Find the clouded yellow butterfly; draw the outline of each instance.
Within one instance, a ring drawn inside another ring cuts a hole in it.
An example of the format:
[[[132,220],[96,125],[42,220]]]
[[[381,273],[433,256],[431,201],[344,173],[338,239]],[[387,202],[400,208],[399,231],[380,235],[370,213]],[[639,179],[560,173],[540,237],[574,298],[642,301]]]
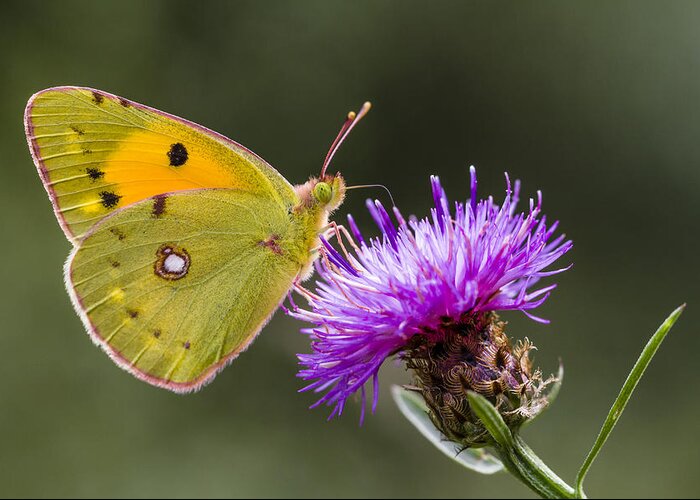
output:
[[[74,246],[65,266],[65,282],[74,305],[92,339],[121,367],[150,384],[178,392],[194,391],[209,381],[252,342],[295,282],[306,277],[316,254],[319,233],[327,228],[329,213],[342,203],[346,187],[340,174],[328,175],[325,168],[349,131],[369,109],[368,102],[357,115],[351,112],[327,155],[320,176],[295,187],[257,155],[233,141],[194,123],[101,91],[77,87],[60,87],[43,90],[30,98],[25,113],[25,128],[30,150],[61,227]]]

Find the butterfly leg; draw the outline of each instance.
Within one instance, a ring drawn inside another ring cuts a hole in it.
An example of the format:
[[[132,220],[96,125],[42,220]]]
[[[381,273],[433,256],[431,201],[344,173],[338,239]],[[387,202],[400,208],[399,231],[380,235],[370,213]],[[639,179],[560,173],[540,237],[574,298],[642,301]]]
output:
[[[335,235],[345,255],[348,264],[354,268],[351,260],[342,240],[343,233],[356,251],[361,250],[356,244],[345,227],[332,222],[325,228],[325,233],[329,236]],[[341,270],[332,262],[328,256],[328,250],[325,246],[321,246],[313,250],[319,253],[322,260],[327,269],[336,270],[337,274]],[[367,307],[357,303],[346,292],[345,288],[339,284],[333,276],[333,273],[330,273],[325,276],[336,285],[336,290],[340,291],[346,299],[357,307],[365,310],[370,311]],[[301,286],[299,283],[295,283],[295,289],[308,299],[313,299],[319,296]]]
[[[293,289],[297,291],[297,292],[308,300],[320,299],[320,297],[316,294],[306,288],[301,284],[301,280],[296,280],[293,284]],[[296,305],[293,301],[291,295],[291,291],[289,296],[292,303],[293,309],[297,309]]]
[[[325,278],[333,282],[336,286],[336,290],[340,291],[346,299],[357,307],[365,310],[369,312],[370,309],[354,301],[353,298],[348,295],[345,288],[339,284],[333,276],[333,273],[328,273]],[[303,287],[299,282],[295,282],[294,289],[308,300],[313,301],[321,298],[316,294]],[[337,266],[330,261],[327,254],[328,250],[324,247],[319,248],[321,258],[328,269],[333,269],[337,273],[339,272]]]
[[[343,242],[343,234],[352,247],[357,252],[361,251],[355,242],[347,228],[345,226],[337,224],[335,221],[331,221],[322,231],[324,233],[324,237],[328,238],[332,236],[335,236],[347,260],[349,261],[349,254]]]

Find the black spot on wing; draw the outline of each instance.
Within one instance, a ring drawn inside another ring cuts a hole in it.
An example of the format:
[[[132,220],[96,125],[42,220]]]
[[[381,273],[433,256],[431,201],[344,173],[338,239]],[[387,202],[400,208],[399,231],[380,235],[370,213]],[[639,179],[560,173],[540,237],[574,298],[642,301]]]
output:
[[[70,129],[78,135],[81,136],[85,134],[85,131],[81,128],[75,125],[71,125],[70,128]]]
[[[152,212],[153,216],[159,217],[165,212],[167,196],[165,195],[159,195],[154,198]]]
[[[93,102],[98,105],[101,105],[104,101],[104,96],[98,92],[93,90],[92,94]]]
[[[108,191],[103,191],[99,193],[99,195],[103,206],[108,209],[111,209],[117,206],[122,196],[116,194],[116,193]]]
[[[130,318],[135,319],[139,316],[139,311],[138,311],[134,309],[127,309],[127,313]]]
[[[104,176],[104,172],[96,168],[87,168],[86,171],[91,180],[96,181],[103,177]]]
[[[126,108],[127,107],[128,107],[132,104],[128,100],[123,98],[119,98],[119,104]]]
[[[162,333],[160,329],[157,329],[153,331],[153,335],[156,339],[160,338]]]
[[[186,147],[181,143],[176,143],[171,145],[170,149],[167,153],[168,159],[169,157],[170,166],[181,166],[185,164],[188,159],[188,153]]]

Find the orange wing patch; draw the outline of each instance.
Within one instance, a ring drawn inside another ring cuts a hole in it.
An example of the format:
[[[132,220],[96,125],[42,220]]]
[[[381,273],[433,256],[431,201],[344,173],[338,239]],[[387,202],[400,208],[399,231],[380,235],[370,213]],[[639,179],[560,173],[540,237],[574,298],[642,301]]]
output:
[[[213,157],[211,147],[181,138],[179,142],[168,136],[148,131],[139,131],[129,135],[127,139],[121,143],[119,148],[102,162],[99,182],[106,188],[114,188],[116,195],[120,196],[119,205],[125,206],[161,193],[204,188],[236,188],[250,190],[256,188],[250,179],[232,177],[219,166],[224,162],[234,160],[225,156],[218,158]],[[90,195],[94,206],[101,208],[105,207],[103,196],[93,191]]]
[[[280,198],[283,203],[293,203],[292,187],[273,169],[261,159],[238,144],[195,124],[106,93],[83,88],[67,87],[45,90],[32,97],[25,112],[25,126],[31,151],[60,223],[69,239],[76,242],[97,222],[116,210],[159,194],[203,188],[227,188],[266,193]],[[161,212],[167,209],[164,204],[157,209]]]

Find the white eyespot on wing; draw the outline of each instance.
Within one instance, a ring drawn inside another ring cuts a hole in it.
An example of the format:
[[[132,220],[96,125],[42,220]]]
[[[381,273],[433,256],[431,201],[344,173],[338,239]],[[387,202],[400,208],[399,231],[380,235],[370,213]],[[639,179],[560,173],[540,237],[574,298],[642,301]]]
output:
[[[167,280],[177,280],[186,276],[190,267],[191,259],[189,254],[186,249],[172,245],[163,245],[156,251],[156,261],[154,267],[155,274]]]
[[[180,275],[184,272],[187,266],[187,262],[185,258],[175,253],[170,253],[165,259],[163,263],[164,270],[168,273]]]

